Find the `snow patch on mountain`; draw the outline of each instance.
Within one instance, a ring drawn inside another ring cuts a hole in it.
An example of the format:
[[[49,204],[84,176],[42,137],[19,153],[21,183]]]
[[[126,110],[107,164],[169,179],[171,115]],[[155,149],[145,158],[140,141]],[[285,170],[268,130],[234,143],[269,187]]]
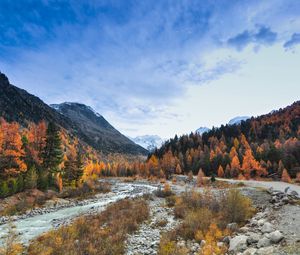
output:
[[[156,135],[145,135],[141,136],[138,136],[134,138],[130,137],[129,137],[132,141],[146,149],[151,152],[152,151],[156,149],[154,148],[159,148],[163,144],[165,140],[160,137]]]
[[[196,132],[197,133],[200,135],[201,135],[206,132],[210,131],[210,129],[206,127],[201,127],[197,129]]]
[[[251,118],[252,117],[246,116],[240,116],[236,117],[232,119],[227,123],[230,125],[237,125],[241,124],[242,121],[245,121]]]

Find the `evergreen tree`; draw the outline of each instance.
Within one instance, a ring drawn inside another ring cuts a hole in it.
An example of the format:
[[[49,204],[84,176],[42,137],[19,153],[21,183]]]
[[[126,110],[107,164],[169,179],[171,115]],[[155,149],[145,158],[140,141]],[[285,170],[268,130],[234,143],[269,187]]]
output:
[[[81,178],[83,175],[84,170],[83,159],[81,150],[79,149],[77,153],[76,164],[76,181],[78,182]]]
[[[49,177],[50,185],[53,185],[54,176],[59,172],[59,166],[62,162],[63,158],[63,154],[62,149],[61,147],[62,143],[59,131],[59,129],[54,123],[50,122],[47,129],[46,136],[46,144],[43,153],[43,167],[44,169],[47,173]]]
[[[4,181],[0,183],[0,197],[3,198],[9,195],[9,189],[6,181]]]
[[[34,166],[32,166],[27,172],[25,176],[25,184],[24,184],[26,189],[33,189],[37,187],[37,183],[38,177],[36,170]]]
[[[23,175],[20,174],[17,178],[17,184],[18,190],[16,191],[20,192],[24,190],[24,182]]]

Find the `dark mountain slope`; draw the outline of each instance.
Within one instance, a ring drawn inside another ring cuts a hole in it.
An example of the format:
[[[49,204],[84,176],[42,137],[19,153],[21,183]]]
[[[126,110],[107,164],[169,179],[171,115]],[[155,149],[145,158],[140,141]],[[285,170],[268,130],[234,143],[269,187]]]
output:
[[[51,105],[52,107],[65,116],[73,121],[78,128],[83,131],[85,136],[85,140],[96,149],[111,152],[123,152],[129,151],[134,154],[146,154],[147,150],[137,145],[113,127],[104,117],[97,113],[91,108],[83,104],[77,103],[64,103],[60,104]]]
[[[34,122],[36,123],[42,120],[46,120],[48,122],[52,121],[69,130],[74,128],[72,122],[59,114],[55,110],[50,107],[37,97],[28,93],[28,92],[22,89],[18,88],[11,84],[6,76],[0,72],[0,116],[4,118],[9,122],[14,121],[26,126],[30,122]]]
[[[88,107],[80,104],[62,105],[60,112],[45,104],[42,100],[35,96],[30,94],[26,91],[11,84],[6,76],[0,72],[0,116],[10,122],[15,121],[26,127],[29,121],[36,123],[42,120],[49,122],[54,122],[89,145],[96,149],[105,153],[113,152],[131,154],[147,154],[147,151],[143,148],[137,145],[124,136],[110,125],[102,116],[98,116]]]

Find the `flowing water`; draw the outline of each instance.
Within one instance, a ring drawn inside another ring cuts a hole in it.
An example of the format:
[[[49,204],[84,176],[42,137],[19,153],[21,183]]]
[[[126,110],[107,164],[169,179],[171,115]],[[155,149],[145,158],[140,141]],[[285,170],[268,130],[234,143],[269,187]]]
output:
[[[24,219],[20,219],[13,222],[17,232],[20,233],[20,237],[21,241],[25,244],[29,242],[30,240],[47,231],[51,229],[55,228],[55,223],[60,222],[65,222],[69,220],[88,213],[92,211],[101,211],[105,209],[109,204],[125,198],[131,198],[144,195],[142,194],[150,193],[157,188],[148,184],[136,183],[132,183],[112,182],[112,192],[106,194],[102,194],[98,195],[96,200],[91,200],[91,202],[84,205],[77,205],[72,207],[59,209],[56,211],[34,216]],[[0,244],[2,238],[6,235],[8,228],[8,224],[0,225]]]

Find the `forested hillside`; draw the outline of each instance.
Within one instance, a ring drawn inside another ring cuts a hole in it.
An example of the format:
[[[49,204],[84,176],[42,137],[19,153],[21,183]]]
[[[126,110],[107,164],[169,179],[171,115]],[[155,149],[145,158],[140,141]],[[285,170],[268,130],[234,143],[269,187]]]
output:
[[[107,154],[110,153],[119,153],[136,155],[140,154],[147,155],[148,151],[133,142],[122,134],[108,123],[103,117],[96,113],[89,107],[82,104],[72,103],[56,105],[56,109],[52,108],[37,97],[11,84],[5,74],[0,72],[0,117],[3,117],[6,121],[11,122],[15,121],[24,127],[27,127],[30,122],[37,123],[41,121],[52,122],[64,129],[74,136],[75,136],[83,142],[97,150]]]
[[[247,120],[238,125],[228,125],[218,128],[214,128],[210,131],[201,135],[193,133],[179,137],[176,136],[168,141],[159,149],[149,156],[149,161],[158,161],[160,165],[164,165],[163,169],[167,176],[173,172],[182,173],[187,173],[191,171],[196,175],[201,168],[207,176],[216,175],[223,177],[243,178],[264,177],[269,177],[289,179],[289,175],[294,178],[300,174],[300,100],[292,105],[269,114]]]
[[[82,183],[90,180],[94,180],[101,176],[132,176],[136,174],[145,175],[149,173],[144,171],[145,165],[137,158],[130,155],[118,154],[102,154],[91,147],[81,142],[78,138],[71,135],[64,129],[60,128],[52,122],[48,124],[44,121],[37,123],[29,123],[27,128],[23,127],[17,122],[8,122],[4,119],[0,117],[0,198],[9,196],[22,191],[37,188],[41,190],[53,189],[61,191],[65,188],[70,188],[75,189],[82,186]]]

